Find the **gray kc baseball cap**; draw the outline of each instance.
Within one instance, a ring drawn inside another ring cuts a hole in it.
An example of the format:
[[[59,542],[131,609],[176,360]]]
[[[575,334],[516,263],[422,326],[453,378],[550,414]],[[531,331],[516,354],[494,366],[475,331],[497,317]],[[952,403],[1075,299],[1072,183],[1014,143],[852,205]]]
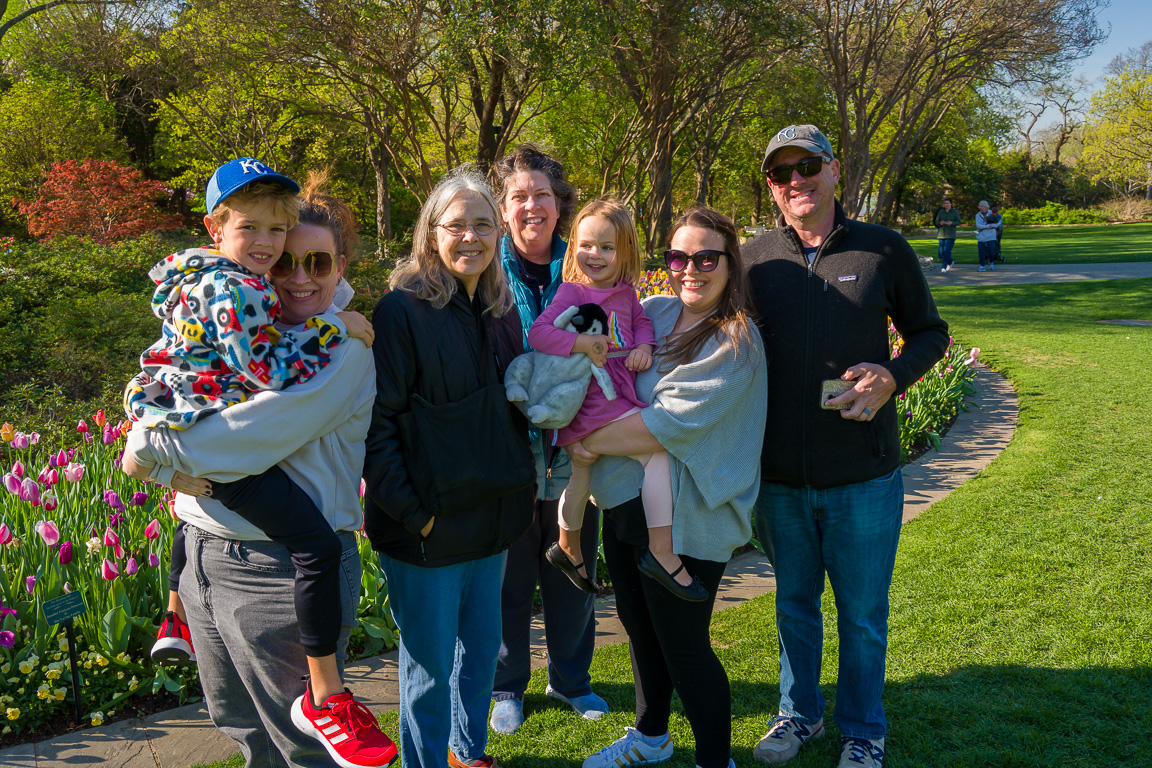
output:
[[[834,159],[832,148],[828,139],[816,126],[809,124],[788,126],[777,133],[770,141],[766,149],[761,168],[762,173],[769,171],[771,158],[777,151],[790,147],[799,147]]]

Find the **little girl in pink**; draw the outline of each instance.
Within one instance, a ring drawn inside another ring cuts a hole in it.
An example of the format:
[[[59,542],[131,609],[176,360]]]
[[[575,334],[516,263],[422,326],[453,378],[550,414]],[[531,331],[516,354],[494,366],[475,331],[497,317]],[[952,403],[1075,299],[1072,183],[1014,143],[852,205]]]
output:
[[[548,308],[535,321],[529,331],[528,344],[538,352],[563,356],[582,353],[608,372],[617,397],[609,401],[593,377],[583,404],[569,425],[556,431],[556,443],[566,448],[600,427],[648,407],[635,393],[635,373],[651,367],[655,345],[653,325],[638,302],[635,287],[643,272],[635,224],[629,210],[615,199],[599,199],[588,204],[576,215],[563,267],[563,282]],[[707,593],[683,569],[683,563],[672,550],[672,495],[668,453],[631,456],[645,467],[642,496],[649,533],[649,550],[653,559],[643,570],[680,597],[690,600],[706,599]],[[559,541],[545,553],[550,562],[565,572],[579,588],[589,592],[598,591],[584,567],[580,543],[580,530],[589,495],[590,468],[573,465],[570,481],[560,500]],[[592,336],[554,327],[555,318],[570,307],[587,303],[598,304],[609,318],[603,335]]]

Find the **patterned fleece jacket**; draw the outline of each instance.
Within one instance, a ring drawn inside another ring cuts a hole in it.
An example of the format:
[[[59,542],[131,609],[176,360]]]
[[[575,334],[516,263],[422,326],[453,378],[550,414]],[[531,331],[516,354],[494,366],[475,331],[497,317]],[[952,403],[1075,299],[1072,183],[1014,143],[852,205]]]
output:
[[[281,333],[272,325],[280,315],[280,301],[269,283],[210,248],[194,248],[171,255],[151,268],[148,275],[157,285],[152,301],[152,311],[163,320],[162,337],[141,355],[141,372],[132,379],[124,393],[124,407],[130,417],[148,427],[164,424],[174,429],[185,429],[205,417],[244,400],[260,390],[280,390],[294,382],[308,380],[328,363],[331,350],[347,337],[345,330],[334,318],[311,317],[300,330]]]

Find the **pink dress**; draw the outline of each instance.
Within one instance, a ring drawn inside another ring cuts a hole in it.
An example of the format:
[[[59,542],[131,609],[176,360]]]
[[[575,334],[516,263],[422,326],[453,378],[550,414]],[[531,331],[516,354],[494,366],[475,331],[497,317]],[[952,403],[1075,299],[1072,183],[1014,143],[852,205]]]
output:
[[[655,345],[653,324],[641,308],[634,286],[622,281],[612,288],[600,289],[577,283],[565,282],[559,287],[552,302],[534,322],[529,331],[528,342],[532,348],[543,353],[564,356],[571,355],[576,336],[572,332],[554,327],[556,317],[571,306],[594,303],[602,307],[608,316],[608,327],[605,334],[609,340],[609,352],[629,351],[641,344]],[[557,445],[569,445],[634,408],[648,406],[637,395],[635,389],[635,373],[626,369],[626,355],[607,359],[605,366],[616,392],[616,400],[608,401],[594,378],[590,381],[587,395],[581,408],[568,426],[556,432]]]

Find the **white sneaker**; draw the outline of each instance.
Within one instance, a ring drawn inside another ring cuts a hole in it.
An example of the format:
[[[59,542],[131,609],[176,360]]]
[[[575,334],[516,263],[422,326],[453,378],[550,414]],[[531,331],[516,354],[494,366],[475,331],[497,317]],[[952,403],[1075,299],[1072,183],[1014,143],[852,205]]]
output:
[[[759,762],[771,764],[782,764],[794,758],[802,746],[811,739],[818,739],[825,734],[823,719],[811,724],[807,724],[794,717],[783,715],[778,715],[772,719],[769,730],[753,750],[753,758]]]
[[[882,768],[884,756],[884,739],[872,740],[861,738],[841,737],[841,753],[838,768]]]
[[[953,266],[953,264],[948,264],[944,269],[945,272],[950,272]]]
[[[669,733],[664,735],[660,746],[651,746],[634,727],[626,727],[626,734],[603,749],[587,758],[583,763],[582,768],[630,768],[638,765],[659,763],[669,759],[673,752],[673,741]]]
[[[982,272],[986,271],[986,267],[984,266],[979,266],[978,268],[978,272]]]

